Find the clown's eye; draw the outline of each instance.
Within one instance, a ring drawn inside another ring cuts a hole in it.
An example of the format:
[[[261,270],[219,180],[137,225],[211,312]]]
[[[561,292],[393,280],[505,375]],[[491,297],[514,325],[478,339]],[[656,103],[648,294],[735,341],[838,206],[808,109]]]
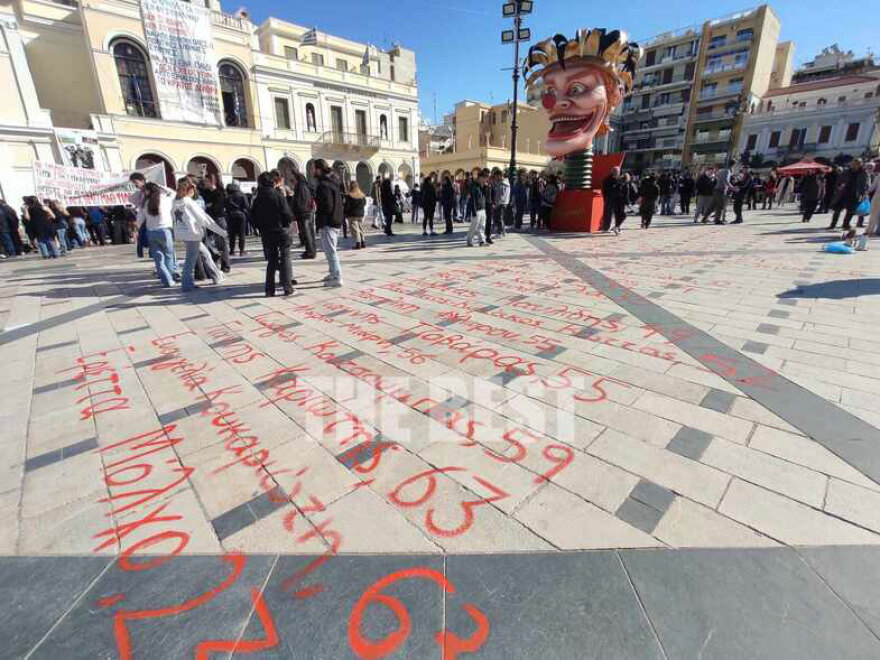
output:
[[[549,109],[553,107],[556,103],[556,90],[551,88],[545,91],[542,96],[542,104],[545,108]]]
[[[587,92],[586,86],[581,83],[574,83],[569,87],[568,94],[570,96],[575,96],[583,94]]]

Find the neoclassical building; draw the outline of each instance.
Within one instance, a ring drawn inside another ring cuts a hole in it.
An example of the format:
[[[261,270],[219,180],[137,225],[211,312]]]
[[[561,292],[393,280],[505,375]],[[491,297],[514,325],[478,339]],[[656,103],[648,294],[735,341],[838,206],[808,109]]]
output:
[[[334,163],[346,178],[355,178],[364,186],[381,173],[408,181],[419,174],[418,143],[418,93],[414,52],[397,46],[387,51],[272,18],[257,27],[243,10],[234,15],[223,12],[218,0],[201,0],[210,11],[213,52],[220,120],[218,124],[169,119],[173,115],[160,99],[144,31],[139,0],[0,0],[0,122],[0,193],[14,200],[27,192],[34,160],[65,163],[64,140],[78,133],[94,150],[94,168],[119,171],[164,162],[168,180],[187,172],[221,174],[224,180],[254,181],[259,172],[276,167],[289,174],[293,170],[306,171],[309,160],[323,158]]]

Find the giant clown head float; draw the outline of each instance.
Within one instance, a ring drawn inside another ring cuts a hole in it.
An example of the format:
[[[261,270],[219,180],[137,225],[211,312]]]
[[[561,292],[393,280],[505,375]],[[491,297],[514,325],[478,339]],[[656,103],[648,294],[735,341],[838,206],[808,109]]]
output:
[[[594,137],[609,131],[608,123],[611,112],[632,89],[633,79],[641,51],[637,44],[629,42],[626,32],[597,29],[579,30],[572,41],[559,34],[530,48],[525,64],[526,86],[538,91],[552,126],[546,140],[546,150],[553,158],[591,153]]]

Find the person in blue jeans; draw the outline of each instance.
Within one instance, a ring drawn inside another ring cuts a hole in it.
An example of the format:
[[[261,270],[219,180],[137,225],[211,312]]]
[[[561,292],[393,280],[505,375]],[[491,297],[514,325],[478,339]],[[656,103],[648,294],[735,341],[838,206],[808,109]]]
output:
[[[55,258],[59,256],[56,244],[56,228],[54,222],[54,215],[51,210],[39,202],[36,197],[29,196],[24,198],[23,217],[29,229],[29,235],[36,244],[43,258]]]
[[[53,200],[47,200],[47,204],[54,216],[54,220],[58,242],[58,246],[61,256],[65,256],[68,251],[72,251],[73,246],[68,237],[68,229],[69,217],[66,212],[66,210]]]
[[[174,237],[185,244],[186,254],[182,276],[182,291],[190,291],[198,288],[194,282],[194,273],[196,262],[201,254],[205,256],[204,263],[214,284],[220,284],[224,278],[222,273],[216,266],[207,247],[203,241],[207,229],[224,238],[228,237],[226,231],[191,198],[197,187],[185,176],[178,181],[177,193],[172,206],[174,221]]]
[[[170,190],[152,182],[147,182],[144,187],[143,213],[138,214],[140,224],[146,225],[149,248],[155,263],[157,273],[164,287],[169,288],[174,285],[176,270],[176,259],[174,254],[172,228],[173,224],[172,210],[175,194]]]

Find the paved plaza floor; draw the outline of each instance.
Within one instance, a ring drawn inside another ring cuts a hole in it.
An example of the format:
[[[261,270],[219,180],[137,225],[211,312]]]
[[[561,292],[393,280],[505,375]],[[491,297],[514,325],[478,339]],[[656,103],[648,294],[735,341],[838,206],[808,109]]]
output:
[[[632,217],[621,237],[514,233],[490,246],[467,248],[461,225],[454,236],[423,237],[413,225],[399,226],[397,238],[371,235],[367,251],[342,250],[344,288],[324,288],[325,261],[295,262],[296,296],[263,298],[264,260],[255,241],[224,284],[188,294],[159,287],[148,259],[137,261],[132,245],[88,249],[59,260],[20,259],[0,262],[0,434],[0,630],[6,658],[340,657],[855,658],[880,657],[880,243],[852,256],[822,254],[824,216],[806,226],[790,211],[750,213],[741,226],[694,225],[686,217],[660,218],[645,232]]]

